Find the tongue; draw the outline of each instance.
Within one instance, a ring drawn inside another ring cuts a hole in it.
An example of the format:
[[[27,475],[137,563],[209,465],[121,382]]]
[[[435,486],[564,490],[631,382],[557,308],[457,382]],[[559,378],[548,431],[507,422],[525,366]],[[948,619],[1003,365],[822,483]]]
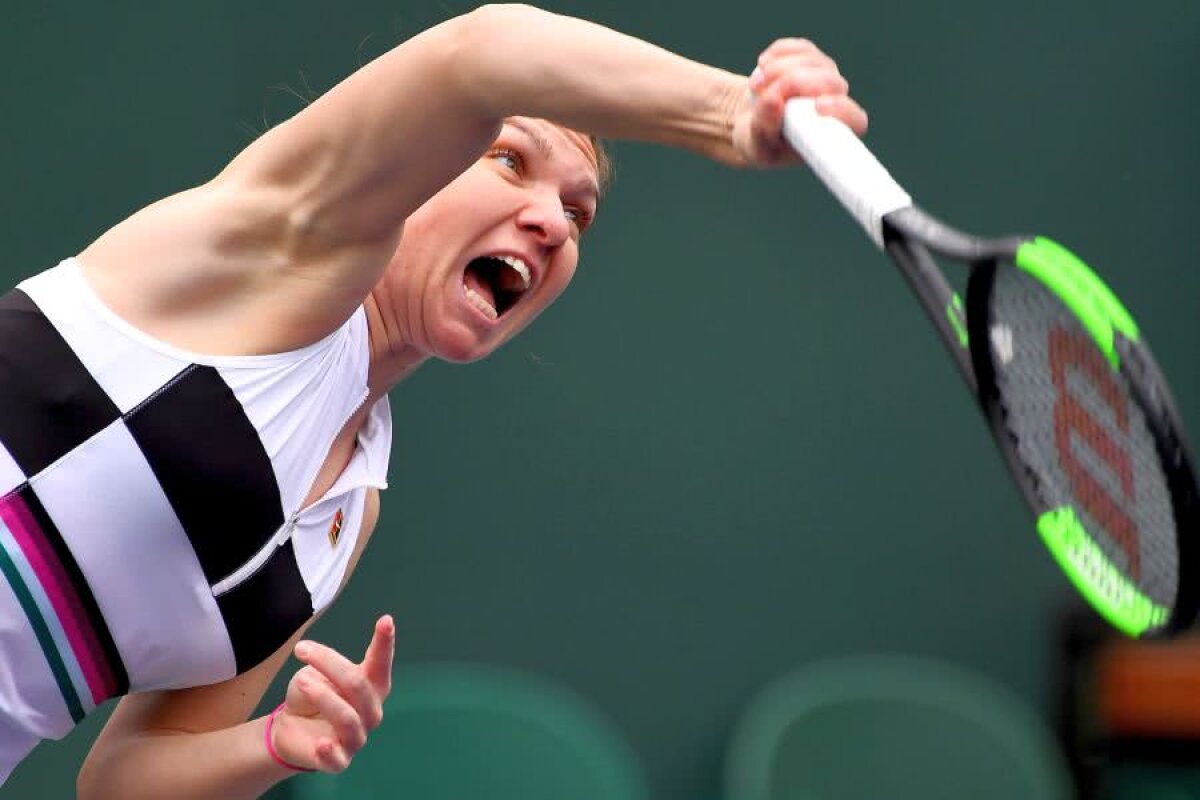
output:
[[[497,282],[500,288],[505,291],[518,293],[524,290],[526,287],[525,281],[521,274],[515,269],[505,265],[501,270],[497,278]]]
[[[496,307],[496,302],[491,288],[487,281],[482,280],[473,269],[467,269],[464,279],[464,285],[469,289],[473,291],[486,301],[490,305],[494,308]]]

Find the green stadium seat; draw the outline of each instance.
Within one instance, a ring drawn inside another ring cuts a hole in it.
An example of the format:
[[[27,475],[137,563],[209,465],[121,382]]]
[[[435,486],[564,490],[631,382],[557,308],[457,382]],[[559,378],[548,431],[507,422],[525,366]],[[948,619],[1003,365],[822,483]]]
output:
[[[1066,800],[1074,796],[1067,765],[1045,725],[1016,696],[985,679],[946,664],[909,657],[873,655],[832,660],[799,670],[769,685],[753,701],[737,723],[728,752],[725,774],[727,800]]]

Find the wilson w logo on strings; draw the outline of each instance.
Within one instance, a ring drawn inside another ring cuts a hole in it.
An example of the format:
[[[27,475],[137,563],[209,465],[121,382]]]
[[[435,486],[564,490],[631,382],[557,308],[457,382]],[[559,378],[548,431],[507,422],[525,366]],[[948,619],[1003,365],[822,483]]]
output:
[[[1133,461],[1124,443],[1129,434],[1129,410],[1126,396],[1112,374],[1111,368],[1086,334],[1055,327],[1049,333],[1047,356],[1052,380],[1056,391],[1053,412],[1053,424],[1055,448],[1077,502],[1112,538],[1126,555],[1129,574],[1135,581],[1141,578],[1141,563],[1136,522],[1125,509],[1136,500]],[[1068,377],[1071,373],[1087,380],[1111,413],[1107,421],[1100,420],[1072,390]],[[1122,497],[1115,498],[1109,487],[1114,481],[1105,481],[1093,474],[1077,450],[1077,440],[1110,470]],[[1119,438],[1110,432],[1114,428]]]

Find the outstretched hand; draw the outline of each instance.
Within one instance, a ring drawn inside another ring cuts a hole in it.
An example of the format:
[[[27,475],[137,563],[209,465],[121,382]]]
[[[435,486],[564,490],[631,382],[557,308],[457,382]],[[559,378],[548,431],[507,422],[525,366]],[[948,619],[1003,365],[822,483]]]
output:
[[[733,144],[747,164],[754,166],[773,166],[797,161],[798,157],[782,136],[783,107],[788,100],[797,97],[814,98],[817,112],[839,119],[860,136],[867,130],[867,114],[858,103],[849,96],[849,85],[833,60],[810,41],[792,38],[777,40],[760,55],[757,66],[749,80],[749,95],[734,117]]]
[[[348,766],[353,757],[365,744],[368,736],[382,721],[383,703],[390,691],[396,627],[391,617],[386,615],[376,621],[372,638],[360,663],[355,663],[331,648],[313,641],[301,641],[295,648],[295,656],[306,664],[289,681],[284,705],[276,717],[271,733],[273,746],[282,758],[290,764],[327,772],[340,772]]]

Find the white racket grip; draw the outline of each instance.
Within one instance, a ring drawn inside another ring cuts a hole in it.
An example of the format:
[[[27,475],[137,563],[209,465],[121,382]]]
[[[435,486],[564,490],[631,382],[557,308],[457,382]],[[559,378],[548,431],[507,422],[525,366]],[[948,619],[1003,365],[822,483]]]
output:
[[[853,131],[839,120],[818,113],[812,98],[794,98],[785,103],[783,136],[858,222],[881,249],[884,245],[881,220],[887,213],[912,205],[911,197],[905,192]]]

